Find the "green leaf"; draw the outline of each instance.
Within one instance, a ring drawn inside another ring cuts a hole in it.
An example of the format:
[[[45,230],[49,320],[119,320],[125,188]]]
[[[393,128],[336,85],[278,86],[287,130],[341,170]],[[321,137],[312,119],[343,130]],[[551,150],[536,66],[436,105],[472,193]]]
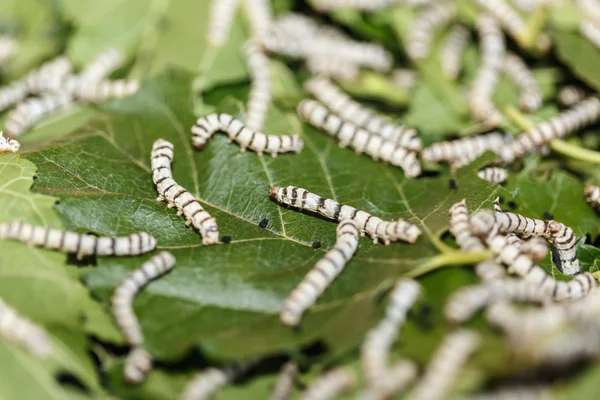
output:
[[[600,67],[600,53],[594,45],[578,33],[559,30],[553,30],[553,37],[555,44],[557,55],[562,62],[569,66],[574,74],[596,90],[600,90],[600,77],[597,72]]]

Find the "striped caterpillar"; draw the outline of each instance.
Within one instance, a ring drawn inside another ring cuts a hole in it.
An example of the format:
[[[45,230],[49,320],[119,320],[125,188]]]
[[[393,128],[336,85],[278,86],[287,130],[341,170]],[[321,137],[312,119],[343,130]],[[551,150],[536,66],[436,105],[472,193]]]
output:
[[[437,32],[442,29],[454,19],[456,15],[456,6],[451,2],[439,2],[429,6],[422,11],[418,13],[410,28],[406,45],[406,51],[409,57],[413,60],[424,60],[429,56],[431,49],[433,39]]]
[[[337,238],[334,246],[322,259],[318,261],[313,269],[308,273],[304,279],[291,293],[284,301],[283,311],[281,313],[281,320],[285,325],[292,326],[297,326],[300,322],[302,315],[314,304],[316,300],[327,288],[343,270],[345,266],[352,258],[358,246],[359,233],[357,223],[352,219],[346,219],[340,221],[336,231]]]
[[[570,107],[583,100],[587,95],[585,89],[579,86],[575,85],[568,85],[561,88],[558,94],[558,101],[561,105],[566,107]]]
[[[584,192],[585,201],[593,207],[597,209],[600,209],[600,186],[595,186],[589,185],[585,187]]]
[[[78,77],[81,81],[89,84],[98,82],[106,78],[123,64],[125,60],[124,55],[118,50],[114,48],[109,48],[96,55],[82,70],[79,74]]]
[[[504,38],[499,26],[493,18],[488,15],[484,14],[477,17],[476,26],[480,38],[482,55],[481,62],[469,93],[469,106],[472,114],[475,119],[483,122],[490,126],[496,126],[502,121],[503,117],[494,104],[492,100],[492,95],[497,84],[504,60],[505,50]]]
[[[406,148],[411,150],[418,151],[422,150],[422,144],[420,139],[416,137],[416,131],[394,123],[390,118],[379,114],[373,110],[360,104],[347,95],[326,78],[316,77],[305,82],[304,88],[334,113],[340,116],[341,119],[352,123],[382,137],[383,139],[393,141]]]
[[[243,6],[244,6],[246,15],[249,23],[252,38],[256,39],[260,41],[265,39],[273,22],[273,11],[269,0],[244,0]]]
[[[450,141],[440,142],[434,143],[423,150],[422,157],[424,161],[429,162],[449,161],[462,166],[470,163],[486,151],[492,151],[496,152],[512,140],[511,136],[495,131],[487,134]]]
[[[29,351],[33,355],[39,358],[45,358],[50,356],[52,352],[51,342],[45,330],[21,315],[13,308],[0,298],[0,337],[19,344]]]
[[[294,361],[287,361],[282,368],[277,381],[270,397],[270,400],[288,400],[290,399],[294,384],[299,371],[298,363]]]
[[[302,100],[297,107],[297,112],[304,121],[338,139],[340,147],[344,147],[348,146],[354,149],[358,155],[363,152],[370,156],[375,160],[380,160],[402,168],[407,177],[415,177],[421,174],[421,168],[414,152],[411,152],[393,141],[385,140],[380,136],[358,127],[353,123],[345,121],[335,114],[331,112],[323,105],[319,102],[312,100]]]
[[[383,400],[388,399],[400,392],[416,379],[418,371],[417,367],[412,361],[406,360],[400,360],[390,368],[386,375],[381,377],[378,381],[376,386],[369,387],[356,398],[359,400]]]
[[[3,133],[4,132],[0,131],[0,153],[9,152],[18,152],[20,148],[20,144],[17,140],[3,137]]]
[[[334,370],[329,371],[322,375],[316,378],[314,382],[303,392],[300,398],[302,400],[332,400],[339,397],[340,394],[349,390],[355,385],[355,376],[351,371],[339,368]]]
[[[520,105],[522,110],[529,112],[537,110],[542,106],[543,100],[543,96],[540,88],[530,70],[521,57],[511,52],[507,52],[505,58],[503,66],[505,75],[511,79],[521,91],[520,98]]]
[[[536,152],[540,147],[549,143],[553,140],[561,138],[590,125],[598,121],[600,117],[600,99],[592,96],[587,98],[568,109],[548,120],[540,123],[531,129],[517,137],[511,144],[504,147],[501,153],[501,161],[505,163],[511,163],[517,158],[523,157],[527,154]]]
[[[421,287],[417,282],[411,279],[403,279],[396,284],[390,295],[390,301],[386,311],[386,316],[377,326],[369,331],[361,347],[361,362],[364,375],[369,387],[375,389],[380,386],[380,382],[385,382],[389,376],[388,360],[391,349],[396,339],[399,329],[405,321],[408,311],[414,304],[421,293]]]
[[[452,27],[442,46],[440,56],[441,68],[445,77],[451,80],[456,80],[460,74],[462,58],[464,52],[469,42],[470,33],[464,26],[457,24]]]
[[[67,92],[76,98],[83,101],[93,103],[101,103],[110,98],[121,98],[129,96],[136,93],[139,88],[139,81],[135,80],[121,80],[89,81],[83,80],[77,77],[74,77],[67,80],[65,84]]]
[[[0,35],[0,66],[1,66],[7,63],[9,59],[13,57],[13,55],[17,52],[18,48],[18,42],[13,38],[7,35]]]
[[[257,44],[251,41],[246,44],[245,50],[247,62],[252,81],[248,100],[246,121],[248,129],[255,131],[261,130],[263,128],[268,108],[271,103],[272,97],[272,92],[271,75],[269,61]]]
[[[56,111],[64,108],[72,104],[72,98],[70,95],[60,92],[53,94],[48,94],[38,98],[31,98],[17,105],[8,115],[5,125],[6,133],[10,136],[18,136],[24,133],[46,116]]]
[[[267,135],[261,132],[252,130],[247,127],[240,121],[228,114],[218,114],[214,113],[202,118],[198,119],[192,129],[192,143],[196,148],[201,149],[216,131],[223,131],[227,133],[229,138],[229,142],[234,141],[238,143],[242,153],[248,148],[256,152],[260,156],[265,152],[271,154],[274,158],[278,153],[293,152],[300,153],[303,147],[303,141],[296,135]]]
[[[212,0],[207,36],[207,41],[211,46],[220,47],[224,45],[227,41],[236,11],[238,4],[238,0]]]
[[[55,229],[50,229],[21,222],[0,223],[0,239],[9,239],[16,240],[28,245],[66,253],[75,253],[78,259],[93,255],[101,257],[106,256],[135,256],[153,251],[156,247],[156,239],[146,232],[135,233],[126,237],[100,237]]]
[[[418,227],[403,220],[391,221],[385,221],[366,212],[353,207],[341,204],[333,200],[324,198],[305,189],[289,186],[285,188],[273,187],[270,191],[270,197],[278,203],[317,213],[327,218],[340,222],[347,219],[354,220],[361,234],[366,234],[372,238],[375,244],[380,241],[386,245],[393,241],[403,240],[409,243],[415,243],[421,233]]]
[[[458,376],[462,367],[470,356],[479,345],[480,340],[478,335],[474,331],[463,329],[448,334],[435,352],[432,359],[429,363],[424,375],[412,392],[406,397],[410,400],[424,399],[435,400],[440,400],[445,398],[451,386]]]
[[[171,164],[173,160],[174,148],[173,144],[163,139],[159,139],[154,142],[151,155],[151,166],[153,175],[153,179],[158,193],[157,201],[166,201],[169,208],[176,207],[178,216],[184,215],[186,226],[192,226],[199,231],[202,238],[203,245],[212,245],[218,243],[219,239],[218,227],[216,221],[200,204],[191,193],[180,185],[173,179],[171,169]]]
[[[208,400],[220,389],[226,385],[242,376],[255,365],[256,365],[259,359],[250,359],[250,360],[231,364],[221,368],[208,368],[195,375],[186,385],[180,399],[183,400]]]
[[[356,79],[359,73],[360,66],[347,62],[341,58],[337,57],[326,57],[318,55],[320,56],[313,56],[306,59],[306,67],[312,74],[326,77],[330,77],[339,81],[352,81]]]
[[[597,48],[600,48],[600,29],[597,24],[593,21],[589,20],[585,20],[580,23],[579,30],[583,37],[585,37],[591,44]]]
[[[166,252],[162,252],[154,256],[122,281],[117,287],[112,298],[112,310],[116,320],[117,324],[125,337],[129,345],[135,346],[126,359],[124,376],[127,382],[132,383],[137,383],[142,382],[152,366],[152,360],[151,356],[147,351],[140,347],[144,339],[138,322],[133,310],[133,299],[140,289],[147,285],[150,281],[167,273],[175,266],[175,257],[170,253]]]
[[[508,171],[502,168],[494,167],[489,167],[478,171],[477,175],[480,178],[494,184],[501,184],[508,179]]]

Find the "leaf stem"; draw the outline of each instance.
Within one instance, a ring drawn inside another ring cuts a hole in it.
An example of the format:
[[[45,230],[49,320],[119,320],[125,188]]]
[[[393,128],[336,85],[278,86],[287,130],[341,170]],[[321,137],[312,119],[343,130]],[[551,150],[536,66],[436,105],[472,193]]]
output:
[[[455,251],[438,255],[423,264],[422,264],[408,273],[408,277],[417,277],[442,267],[451,266],[456,266],[472,264],[476,264],[489,259],[492,255],[491,251],[471,252]]]
[[[524,114],[519,111],[514,105],[507,105],[504,110],[505,115],[518,126],[523,130],[527,130],[532,129],[533,125]]]
[[[520,45],[525,48],[533,48],[536,44],[536,40],[546,21],[547,17],[547,9],[544,5],[540,5],[534,10],[533,14],[527,23],[527,26],[524,32],[516,38],[515,38]]]
[[[582,161],[595,164],[600,164],[600,152],[587,149],[576,145],[570,144],[562,140],[556,139],[550,142],[551,149],[556,152],[576,160]]]

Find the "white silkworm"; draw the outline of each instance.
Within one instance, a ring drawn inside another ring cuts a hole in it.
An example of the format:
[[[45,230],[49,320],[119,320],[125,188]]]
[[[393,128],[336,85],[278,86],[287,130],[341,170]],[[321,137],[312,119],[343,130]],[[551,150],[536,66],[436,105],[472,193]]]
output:
[[[597,209],[600,209],[600,186],[595,186],[589,185],[585,187],[584,191],[584,195],[585,201],[593,207]]]
[[[350,370],[340,369],[331,370],[316,379],[302,394],[300,398],[302,400],[328,400],[337,398],[342,393],[352,388],[355,383],[355,379],[354,375]]]
[[[212,245],[218,243],[219,237],[218,226],[215,219],[204,209],[191,193],[181,186],[173,179],[171,169],[171,164],[173,160],[174,148],[173,144],[163,139],[159,139],[154,142],[151,155],[151,167],[153,176],[153,180],[159,194],[157,201],[166,201],[169,208],[175,207],[179,216],[183,215],[187,226],[191,225],[198,230],[202,238],[203,245]]]
[[[26,75],[23,80],[30,94],[37,94],[49,92],[57,92],[61,90],[64,81],[67,76],[72,70],[73,66],[70,60],[65,56],[60,56],[42,65],[42,66]]]
[[[345,266],[352,258],[358,246],[359,232],[357,224],[353,219],[346,219],[340,221],[336,231],[337,236],[335,246],[329,251],[325,255],[306,276],[300,284],[293,290],[289,296],[285,299],[283,309],[280,316],[283,323],[289,326],[297,326],[300,322],[302,315],[314,304],[317,299],[327,288],[343,270]]]
[[[290,399],[296,377],[299,371],[297,362],[293,361],[287,361],[282,368],[278,379],[269,400],[288,400]]]
[[[59,110],[63,109],[72,104],[73,100],[71,96],[63,92],[51,93],[38,98],[32,98],[18,104],[15,109],[11,110],[5,123],[5,127],[6,133],[10,136],[19,136],[27,131],[45,117],[50,114]]]
[[[421,168],[414,152],[408,150],[397,143],[389,140],[385,140],[379,135],[375,134],[357,126],[350,122],[344,120],[337,115],[331,112],[322,103],[312,100],[302,100],[297,107],[297,112],[304,121],[338,139],[340,147],[344,147],[348,146],[354,149],[357,154],[365,153],[375,160],[380,160],[402,168],[407,177],[415,177],[421,174]]]
[[[404,389],[417,378],[417,367],[412,361],[406,360],[400,360],[393,365],[386,374],[379,379],[376,386],[370,386],[356,398],[359,400],[384,400],[392,397]]]
[[[78,99],[86,102],[97,103],[101,103],[110,98],[121,98],[133,95],[139,90],[139,81],[135,80],[115,80],[93,81],[87,81],[74,77],[73,79],[69,79],[66,84],[68,92]]]
[[[50,229],[21,222],[0,223],[0,239],[10,239],[19,241],[30,246],[34,246],[66,253],[75,253],[78,259],[88,256],[94,255],[102,257],[107,256],[135,256],[153,251],[156,247],[156,239],[146,232],[135,233],[126,237],[100,237],[55,229]]]
[[[198,119],[192,129],[192,144],[197,148],[201,149],[216,131],[223,131],[227,133],[230,141],[234,141],[239,144],[242,153],[248,148],[261,155],[265,152],[271,154],[274,158],[278,153],[291,152],[300,153],[303,147],[303,141],[296,135],[267,135],[261,132],[253,130],[247,127],[240,121],[228,114],[217,114],[215,113]]]
[[[506,169],[495,167],[489,167],[478,171],[478,177],[487,181],[494,184],[501,184],[508,179],[508,172]]]
[[[490,133],[451,141],[437,142],[423,149],[422,156],[423,160],[427,162],[437,162],[441,161],[458,162],[462,164],[467,164],[474,160],[486,151],[500,152],[498,150],[511,141],[511,136],[494,131]]]
[[[576,0],[577,5],[584,14],[590,16],[590,19],[594,21],[600,21],[600,5],[597,0]]]
[[[180,400],[209,400],[220,389],[229,383],[237,379],[244,374],[257,363],[258,359],[252,359],[247,361],[233,364],[220,368],[216,368],[212,367],[202,371],[195,376],[187,383]]]
[[[138,383],[144,380],[152,365],[152,357],[146,350],[140,347],[144,339],[137,319],[133,309],[133,300],[136,294],[152,280],[169,272],[175,265],[175,257],[167,252],[162,252],[150,259],[121,282],[117,287],[112,298],[112,308],[117,324],[130,345],[135,346],[131,351],[125,362],[124,378],[128,383]]]
[[[422,60],[427,58],[430,53],[433,39],[436,33],[442,29],[454,19],[456,15],[456,6],[451,2],[442,1],[437,3],[432,4],[418,13],[409,30],[406,46],[406,51],[409,57],[414,60]]]
[[[386,316],[377,326],[368,332],[361,347],[361,365],[366,381],[371,388],[377,389],[380,385],[388,380],[390,371],[388,365],[389,354],[398,334],[398,330],[406,320],[406,316],[409,310],[414,304],[421,293],[421,287],[415,280],[409,279],[402,279],[395,286],[390,295],[390,301],[386,311]]]
[[[272,100],[272,88],[270,67],[268,58],[257,44],[251,41],[246,44],[245,49],[246,57],[251,79],[251,86],[248,99],[246,123],[248,128],[254,131],[258,131],[262,129],[267,115],[267,112]]]
[[[211,7],[207,36],[207,40],[210,45],[217,47],[223,46],[227,42],[232,24],[237,10],[238,0],[213,0]]]
[[[364,11],[373,11],[403,3],[405,0],[316,0],[312,2],[314,8],[321,12],[326,11],[331,11],[341,9],[354,9]]]
[[[580,86],[574,85],[568,85],[561,88],[558,94],[558,101],[561,105],[566,107],[570,107],[583,100],[587,95],[585,89]]]
[[[475,350],[478,346],[480,341],[479,336],[473,331],[462,329],[453,332],[447,335],[434,354],[422,378],[418,383],[414,390],[408,396],[408,400],[439,400],[444,399],[449,391],[451,386],[458,376],[463,366],[469,357]]]
[[[348,121],[373,133],[377,134],[386,140],[393,141],[410,150],[419,151],[422,149],[422,144],[420,139],[416,135],[416,130],[408,128],[402,125],[395,124],[391,119],[378,113],[374,110],[362,105],[343,92],[330,81],[326,78],[316,77],[305,82],[304,88],[334,113],[339,115],[341,119]]]
[[[0,131],[0,153],[9,152],[18,152],[20,148],[20,144],[17,140],[8,138],[5,138],[2,131]]]
[[[0,66],[6,64],[9,59],[17,52],[18,48],[18,42],[13,38],[9,36],[5,35],[0,35]]]
[[[525,22],[518,12],[513,9],[505,0],[476,0],[476,3],[484,10],[496,19],[507,31],[513,38],[518,38],[524,34],[527,28]]]
[[[314,75],[316,75],[333,78],[339,81],[352,81],[356,79],[359,73],[360,66],[356,64],[350,63],[338,57],[326,57],[321,55],[308,57],[306,60],[306,68]]]
[[[10,306],[0,298],[0,337],[16,343],[22,346],[35,356],[39,358],[45,358],[50,356],[52,352],[51,341],[44,329],[18,313],[15,309]]]
[[[269,0],[244,0],[245,13],[249,22],[251,34],[254,39],[263,40],[267,37],[270,28],[273,22],[273,11]]]
[[[351,219],[355,221],[361,234],[365,233],[371,237],[375,243],[380,240],[386,245],[393,241],[403,240],[409,243],[415,243],[421,233],[420,228],[401,219],[396,221],[385,221],[366,212],[353,207],[341,204],[333,200],[321,197],[302,188],[289,186],[284,188],[276,187],[271,188],[270,193],[270,197],[275,201],[282,204],[317,213],[327,218],[340,222],[347,219]]]
[[[503,68],[506,76],[514,82],[521,92],[520,97],[520,105],[522,110],[529,112],[535,111],[541,107],[543,102],[543,96],[541,90],[534,77],[531,71],[521,57],[511,52],[507,52],[505,56]]]
[[[88,64],[86,64],[78,76],[79,80],[87,84],[91,84],[105,79],[116,70],[124,63],[125,59],[124,55],[118,50],[114,48],[109,48],[96,55]]]
[[[442,46],[440,57],[441,69],[446,78],[452,80],[456,80],[461,71],[463,54],[469,42],[470,33],[463,25],[455,24],[448,34]]]
[[[568,109],[546,121],[540,123],[526,132],[518,136],[511,144],[504,147],[501,153],[501,161],[505,163],[511,163],[516,159],[531,153],[538,151],[540,147],[549,144],[552,140],[562,138],[574,132],[590,125],[598,121],[600,117],[600,99],[594,96],[587,98]]]
[[[580,33],[594,46],[600,49],[600,27],[593,21],[585,19],[581,22],[579,28]]]
[[[29,91],[26,84],[21,80],[0,88],[0,112],[15,104],[21,101],[27,97]]]
[[[481,44],[481,53],[482,51],[481,63],[471,87],[469,95],[469,106],[472,114],[475,119],[483,122],[490,126],[496,126],[502,121],[503,117],[494,104],[492,100],[492,95],[497,84],[504,60],[505,50],[504,36],[495,20],[487,14],[483,14],[477,18],[476,25]]]

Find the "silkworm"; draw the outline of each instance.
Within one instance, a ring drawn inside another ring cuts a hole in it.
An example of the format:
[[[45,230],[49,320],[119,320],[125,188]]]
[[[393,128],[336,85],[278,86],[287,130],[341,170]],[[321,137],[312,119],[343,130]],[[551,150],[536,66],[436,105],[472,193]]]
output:
[[[391,367],[385,376],[381,376],[376,386],[370,386],[356,398],[359,400],[384,400],[392,397],[404,389],[417,378],[417,367],[412,361],[406,360],[400,360]]]
[[[562,138],[574,132],[597,122],[600,117],[600,99],[593,96],[587,98],[568,109],[546,121],[539,123],[534,127],[517,137],[511,144],[504,147],[501,152],[501,161],[505,163],[509,163],[528,154],[538,151],[540,147],[549,144],[552,140]]]
[[[478,177],[487,181],[494,184],[501,184],[508,179],[508,172],[506,169],[495,167],[489,167],[478,171]]]
[[[211,6],[209,22],[207,33],[207,41],[211,46],[220,47],[224,45],[227,42],[232,24],[235,16],[238,4],[238,0],[213,0]]]
[[[0,111],[2,111],[17,103],[21,101],[27,97],[29,91],[26,84],[21,80],[0,88]]]
[[[0,153],[9,152],[18,152],[20,148],[20,144],[17,140],[3,137],[3,133],[4,132],[0,131]]]
[[[328,400],[336,398],[342,393],[347,391],[353,387],[355,383],[355,378],[353,373],[348,370],[339,368],[327,372],[321,376],[316,378],[314,382],[303,392],[300,398],[302,400]]]
[[[327,57],[319,55],[320,56],[311,56],[306,59],[306,68],[314,75],[316,75],[333,78],[339,81],[352,81],[356,79],[359,73],[360,66],[354,63],[350,63],[339,57]]]
[[[256,43],[252,42],[248,42],[245,47],[246,59],[251,78],[251,86],[248,99],[246,124],[249,129],[256,131],[263,129],[265,119],[266,119],[268,109],[272,100],[272,91],[271,76],[269,60]]]
[[[180,185],[173,179],[171,169],[171,164],[173,160],[174,148],[171,143],[163,139],[158,139],[153,145],[151,156],[151,164],[154,182],[158,193],[157,201],[166,201],[169,208],[176,207],[178,216],[184,216],[186,226],[192,226],[199,231],[202,238],[202,243],[207,246],[218,243],[219,237],[218,226],[215,219],[204,209],[191,193]]]
[[[429,6],[418,13],[415,19],[412,23],[409,31],[406,46],[406,51],[409,57],[414,60],[421,60],[425,59],[429,56],[431,49],[432,41],[437,32],[454,19],[456,15],[456,8],[454,4],[450,2],[440,2]]]
[[[107,256],[135,256],[153,251],[156,247],[156,239],[146,232],[135,233],[126,237],[100,237],[68,231],[63,231],[56,229],[50,229],[21,222],[0,223],[0,239],[7,239],[16,240],[28,245],[66,253],[75,253],[78,259],[88,256],[94,255],[102,257]]]
[[[140,347],[134,347],[129,353],[125,360],[124,371],[124,378],[127,383],[134,384],[138,384],[145,380],[146,377],[152,368],[153,364],[152,357],[148,351]]]
[[[423,150],[422,155],[423,160],[427,162],[438,162],[442,161],[455,162],[459,162],[466,165],[477,158],[486,151],[490,151],[499,152],[499,149],[503,147],[512,140],[509,136],[495,131],[487,134],[448,141],[434,143]]]
[[[401,219],[396,221],[385,221],[366,212],[347,205],[342,204],[330,199],[324,198],[305,189],[289,186],[285,188],[273,187],[270,191],[270,197],[278,203],[317,213],[327,218],[340,222],[347,219],[354,220],[361,234],[365,233],[372,238],[375,243],[381,241],[386,245],[393,241],[403,240],[409,243],[415,243],[421,233],[420,228]]]
[[[75,77],[73,79],[69,79],[66,84],[68,92],[80,100],[93,103],[101,103],[110,98],[121,98],[133,95],[139,90],[139,81],[135,80],[115,80],[93,81],[85,81]]]
[[[273,22],[273,11],[269,0],[244,0],[245,14],[247,15],[250,28],[251,34],[254,39],[263,40],[265,39]]]
[[[258,359],[250,359],[250,360],[236,363],[220,368],[211,367],[202,371],[195,376],[187,383],[180,400],[208,400],[220,389],[229,383],[242,376],[258,362]]]
[[[34,356],[40,358],[48,358],[52,353],[52,347],[50,339],[44,329],[18,313],[15,309],[8,305],[4,300],[0,298],[0,337],[7,339],[22,346],[30,352]]]
[[[442,71],[446,78],[452,80],[456,80],[461,70],[462,58],[464,52],[469,42],[470,33],[463,25],[456,24],[451,29],[443,43],[440,55],[440,63]]]
[[[279,377],[276,383],[272,393],[269,400],[288,400],[290,399],[296,377],[299,371],[297,362],[292,360],[285,363],[280,372]]]
[[[359,154],[364,152],[375,160],[380,160],[402,168],[407,177],[417,177],[421,172],[421,168],[414,152],[411,152],[393,141],[385,140],[380,136],[361,128],[350,122],[344,120],[335,114],[331,112],[321,103],[313,100],[302,100],[297,107],[297,112],[304,121],[338,139],[340,147],[350,146]]]
[[[486,12],[499,22],[513,38],[519,38],[524,34],[527,28],[525,22],[518,12],[511,8],[505,0],[476,0],[476,3]]]
[[[17,52],[18,48],[18,42],[13,38],[7,35],[0,35],[0,66],[6,64],[9,59]]]
[[[600,48],[600,29],[596,23],[590,20],[586,19],[580,23],[579,30],[583,37],[585,37],[591,44],[597,48]]]
[[[593,207],[597,209],[600,209],[600,186],[595,186],[589,185],[585,187],[584,192],[585,201]]]
[[[567,314],[564,307],[550,306],[545,305],[543,308],[522,311],[511,303],[504,301],[499,301],[490,304],[486,311],[486,318],[489,323],[505,332],[509,336],[509,340],[514,341],[514,336],[528,336],[535,335],[542,336],[562,325],[567,321]]]
[[[412,392],[408,395],[408,399],[412,400],[421,399],[436,400],[445,398],[450,389],[450,385],[456,380],[465,362],[478,346],[480,341],[479,336],[473,331],[462,329],[448,334],[435,352],[425,371],[424,375]]]
[[[576,2],[578,7],[580,8],[584,15],[589,15],[591,20],[595,21],[600,20],[600,4],[595,0],[577,0]]]
[[[336,231],[337,236],[335,245],[322,259],[318,261],[314,268],[308,273],[304,279],[291,293],[285,300],[281,316],[281,321],[286,325],[291,326],[295,326],[299,324],[302,316],[315,302],[319,297],[343,270],[345,266],[352,258],[358,246],[359,233],[357,223],[351,219],[346,219],[340,221]]]
[[[60,92],[48,94],[38,98],[32,98],[18,104],[15,109],[11,110],[5,123],[5,127],[6,133],[10,136],[19,136],[27,131],[41,120],[48,115],[57,111],[63,109],[72,104],[73,99],[70,95]]]
[[[122,66],[125,61],[124,55],[118,50],[114,48],[109,48],[99,53],[87,64],[83,68],[78,77],[81,81],[90,84],[93,82],[98,82],[107,78],[112,73]]]
[[[537,110],[542,106],[543,100],[542,92],[531,71],[521,57],[511,52],[507,52],[504,61],[504,72],[507,77],[513,81],[520,90],[520,105],[522,110],[529,112]]]
[[[234,141],[239,144],[242,153],[248,148],[261,155],[265,152],[271,154],[274,158],[278,153],[291,152],[300,153],[303,147],[303,141],[296,135],[267,135],[261,132],[252,130],[247,127],[240,121],[228,114],[217,114],[215,113],[198,119],[192,129],[192,143],[196,148],[201,149],[216,131],[223,131],[227,133],[230,141]]]
[[[516,7],[525,12],[530,12],[534,11],[537,7],[544,6],[552,6],[555,2],[555,0],[512,0],[512,2]]]
[[[26,75],[23,80],[30,94],[39,94],[45,92],[59,92],[65,79],[72,70],[73,66],[70,60],[66,56],[61,56],[43,64],[42,66]]]
[[[354,100],[343,92],[330,81],[322,77],[315,77],[305,82],[304,88],[334,113],[339,115],[341,119],[352,123],[382,137],[383,139],[393,141],[406,148],[411,150],[418,151],[422,150],[422,144],[420,139],[416,137],[416,130],[408,128],[402,125],[395,124],[391,119],[378,113],[374,110],[364,106]]]
[[[504,37],[500,28],[494,19],[486,14],[478,16],[476,23],[477,32],[480,38],[481,48],[481,63],[477,71],[476,76],[471,86],[469,97],[469,105],[471,113],[476,120],[483,122],[490,126],[496,126],[502,121],[503,117],[494,104],[492,100],[492,96],[501,72],[504,59],[505,49]]]
[[[561,88],[558,94],[558,102],[563,106],[570,107],[583,100],[587,95],[585,89],[579,86],[575,85],[568,85]]]
[[[388,362],[390,350],[396,340],[399,329],[406,320],[406,316],[409,310],[414,304],[421,293],[421,287],[417,282],[411,279],[402,279],[395,286],[390,295],[390,301],[386,311],[386,316],[377,326],[368,332],[361,347],[361,365],[366,381],[370,387],[375,388],[379,387],[381,383],[386,381],[389,374]]]

